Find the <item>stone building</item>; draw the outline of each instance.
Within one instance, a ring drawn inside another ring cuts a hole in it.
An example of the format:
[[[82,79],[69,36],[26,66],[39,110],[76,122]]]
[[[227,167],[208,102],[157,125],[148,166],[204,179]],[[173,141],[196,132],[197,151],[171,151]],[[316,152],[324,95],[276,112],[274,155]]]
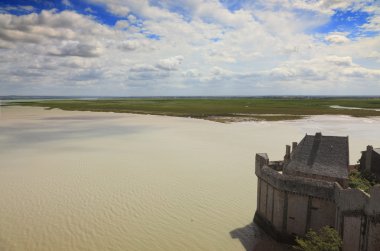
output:
[[[324,136],[320,133],[313,135],[306,135],[299,144],[293,143],[291,148],[287,146],[284,161],[270,161],[266,153],[256,153],[256,163],[255,172],[258,178],[257,205],[254,221],[275,238],[281,241],[291,241],[296,235],[303,236],[310,228],[316,230],[326,225],[336,228],[343,238],[343,251],[360,250],[380,250],[380,185],[372,188],[369,194],[357,189],[349,189],[348,184],[349,148],[347,137]]]
[[[378,178],[376,179],[380,179],[380,148],[373,148],[373,147],[369,145],[366,151],[362,151],[362,155],[360,161],[360,169],[363,170],[368,171],[374,174]]]

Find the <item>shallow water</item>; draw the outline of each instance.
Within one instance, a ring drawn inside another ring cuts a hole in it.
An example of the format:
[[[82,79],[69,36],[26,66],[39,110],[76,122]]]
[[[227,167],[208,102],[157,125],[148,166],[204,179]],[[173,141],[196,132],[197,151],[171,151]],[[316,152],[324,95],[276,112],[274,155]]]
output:
[[[249,122],[226,124],[194,119],[144,115],[82,112],[72,112],[24,107],[2,107],[0,116],[0,250],[241,250],[250,249],[265,237],[256,227],[250,226],[256,207],[256,178],[254,174],[254,156],[256,152],[268,152],[271,159],[282,159],[286,144],[301,140],[304,134],[318,131],[331,135],[350,135],[351,162],[355,162],[368,143],[380,147],[379,118],[353,118],[345,116],[316,116],[302,120],[286,122]]]
[[[368,108],[351,107],[342,106],[338,105],[331,105],[330,108],[339,109],[357,110],[363,110],[376,111],[380,111],[380,109]]]

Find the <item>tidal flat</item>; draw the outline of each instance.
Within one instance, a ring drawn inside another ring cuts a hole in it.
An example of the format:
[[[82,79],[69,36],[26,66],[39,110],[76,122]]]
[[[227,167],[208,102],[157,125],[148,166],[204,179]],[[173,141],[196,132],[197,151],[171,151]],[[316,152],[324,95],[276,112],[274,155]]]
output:
[[[256,152],[267,152],[273,161],[283,158],[286,144],[301,140],[305,133],[313,134],[319,130],[325,135],[350,136],[350,162],[355,164],[366,145],[380,146],[380,117],[354,117],[343,115],[319,115],[291,121],[268,121],[229,123],[218,123],[206,120],[180,117],[104,112],[68,111],[22,106],[6,106],[0,108],[0,250],[248,250],[261,245],[276,245],[257,228],[251,224],[256,207],[256,177],[254,173],[254,157]]]

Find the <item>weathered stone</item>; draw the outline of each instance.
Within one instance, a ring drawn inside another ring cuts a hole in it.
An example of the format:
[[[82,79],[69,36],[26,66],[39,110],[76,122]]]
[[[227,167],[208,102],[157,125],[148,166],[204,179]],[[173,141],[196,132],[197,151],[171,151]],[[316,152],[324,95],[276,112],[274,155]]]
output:
[[[255,172],[258,178],[258,208],[253,220],[277,240],[291,242],[296,235],[304,235],[310,228],[317,230],[327,225],[337,229],[343,240],[343,250],[363,251],[368,250],[380,250],[380,185],[374,186],[368,194],[361,190],[347,188],[348,166],[348,137],[340,137],[322,136],[322,134],[317,134],[313,137],[306,135],[299,145],[293,143],[293,150],[290,154],[287,149],[284,161],[270,161],[266,153],[256,154],[256,160]],[[340,157],[339,161],[334,160],[327,148],[334,149],[333,153]],[[330,166],[328,160],[332,160]],[[298,162],[292,164],[293,160]],[[303,164],[307,167],[299,166]]]

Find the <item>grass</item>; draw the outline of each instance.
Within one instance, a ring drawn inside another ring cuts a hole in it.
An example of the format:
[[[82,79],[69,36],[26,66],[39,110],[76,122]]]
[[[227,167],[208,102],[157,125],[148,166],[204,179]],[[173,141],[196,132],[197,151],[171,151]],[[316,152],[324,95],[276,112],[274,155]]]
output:
[[[358,107],[368,109],[380,109],[380,98],[373,98],[371,99],[361,98],[342,99],[336,98],[230,98],[125,98],[119,99],[77,100],[73,99],[69,100],[51,100],[16,102],[9,103],[12,105],[16,105],[46,107],[51,109],[56,108],[72,111],[95,111],[125,113],[150,114],[186,117],[200,118],[223,122],[251,120],[264,120],[273,121],[295,119],[299,119],[308,115],[348,115],[357,117],[380,116],[380,112],[372,110],[362,110],[334,109],[329,106],[336,105],[348,107]]]
[[[352,188],[357,188],[369,193],[370,188],[376,184],[378,184],[379,183],[375,176],[369,172],[365,172],[365,171],[362,172],[356,169],[355,169],[351,171],[349,175],[349,186]]]
[[[337,231],[333,228],[328,226],[324,226],[317,232],[312,229],[309,230],[304,238],[297,237],[296,240],[297,246],[295,246],[295,250],[310,251],[337,251],[341,250],[343,242]]]

